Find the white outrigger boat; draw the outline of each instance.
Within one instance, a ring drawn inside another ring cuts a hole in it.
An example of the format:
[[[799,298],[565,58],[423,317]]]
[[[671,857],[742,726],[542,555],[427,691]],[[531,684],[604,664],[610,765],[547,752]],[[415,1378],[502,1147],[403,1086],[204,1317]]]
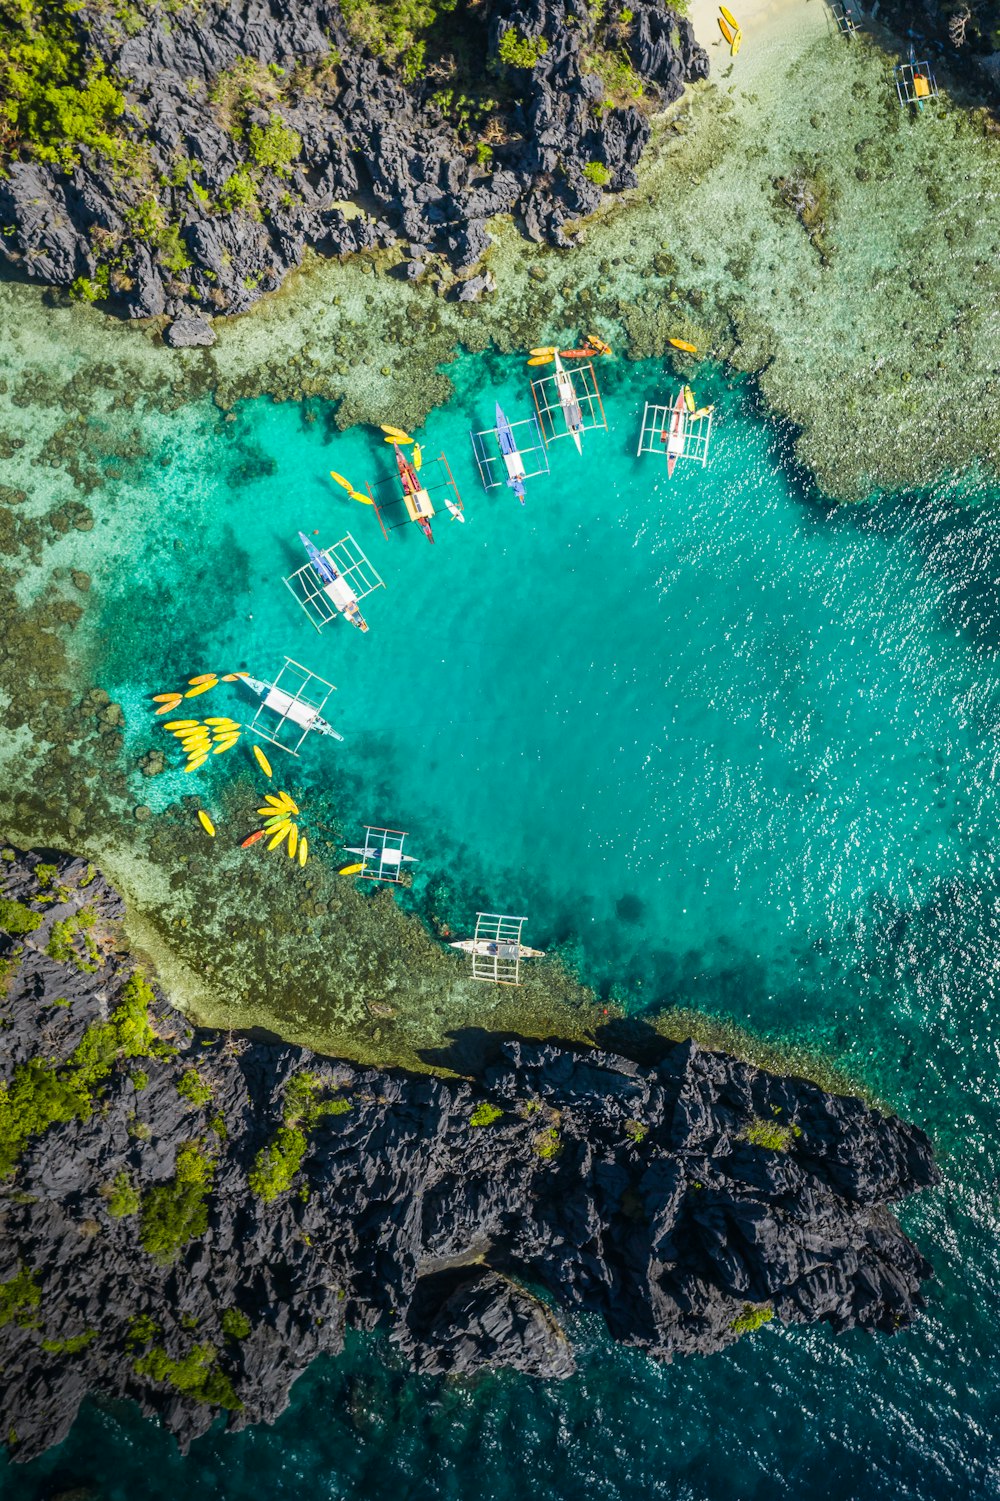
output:
[[[338,732],[314,709],[299,698],[274,684],[241,673],[241,681],[262,700],[263,706],[275,712],[282,721],[289,721],[301,729],[304,735],[310,732],[315,732],[342,742],[344,737]]]
[[[451,942],[449,946],[457,950],[480,957],[495,958],[512,961],[517,960],[544,957],[544,952],[524,945],[519,942],[481,938],[474,938]]]
[[[571,376],[562,364],[558,351],[554,355],[556,388],[568,431],[574,440],[578,453],[582,453],[581,433],[583,429],[583,416]]]

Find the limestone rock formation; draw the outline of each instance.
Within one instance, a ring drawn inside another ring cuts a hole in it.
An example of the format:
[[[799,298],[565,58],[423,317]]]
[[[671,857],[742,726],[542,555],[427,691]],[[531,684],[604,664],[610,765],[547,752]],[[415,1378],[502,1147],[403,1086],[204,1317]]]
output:
[[[225,1408],[231,1428],[275,1419],[292,1383],[318,1353],[340,1351],[345,1329],[385,1327],[416,1369],[460,1374],[494,1364],[553,1379],[573,1370],[573,1350],[560,1321],[574,1312],[602,1316],[612,1337],[660,1359],[715,1352],[769,1320],[891,1332],[913,1320],[930,1267],[885,1206],[938,1177],[921,1131],[800,1079],[776,1077],[688,1042],[648,1066],[602,1051],[502,1040],[477,1080],[378,1071],[285,1045],[196,1031],[138,975],[122,947],[120,899],[96,870],[66,855],[0,851],[0,1366],[0,1429],[16,1457],[29,1458],[65,1436],[87,1391],[132,1398],[188,1444]]]
[[[24,275],[111,300],[130,317],[147,318],[197,307],[210,315],[243,312],[300,262],[307,244],[328,257],[393,245],[401,238],[447,255],[458,269],[477,265],[490,244],[487,218],[514,212],[532,238],[565,244],[564,225],[594,210],[601,198],[595,175],[611,193],[635,185],[635,169],[649,134],[648,111],[679,97],[685,82],[707,76],[708,60],[687,22],[659,0],[634,0],[598,26],[589,10],[564,0],[483,0],[447,14],[444,40],[430,33],[426,63],[409,82],[403,60],[387,65],[355,40],[335,0],[222,0],[169,9],[147,0],[116,9],[87,0],[72,17],[82,67],[101,63],[123,92],[126,107],[114,131],[125,144],[119,164],[87,145],[78,147],[76,166],[36,160],[26,142],[0,172],[0,253]],[[538,48],[534,65],[506,64],[499,51],[508,34]],[[449,29],[462,35],[451,52]]]

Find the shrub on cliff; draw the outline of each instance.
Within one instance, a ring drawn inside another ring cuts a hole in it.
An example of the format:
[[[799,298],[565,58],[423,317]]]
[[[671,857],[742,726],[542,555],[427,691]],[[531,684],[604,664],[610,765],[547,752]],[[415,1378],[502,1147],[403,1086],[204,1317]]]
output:
[[[769,1303],[758,1307],[748,1303],[744,1305],[742,1313],[735,1318],[730,1325],[731,1331],[738,1335],[755,1331],[774,1318],[774,1309]]]
[[[534,38],[522,37],[514,27],[507,27],[500,38],[498,52],[500,61],[508,66],[525,69],[534,69],[541,57],[548,52],[548,40],[544,37]]]
[[[102,151],[114,161],[123,145],[109,128],[125,109],[124,96],[106,73],[100,60],[84,64],[71,17],[81,8],[75,0],[62,0],[42,6],[31,0],[0,0],[0,129],[0,156],[12,156],[21,147],[37,158],[70,170],[79,159],[79,147],[86,146]]]
[[[778,1122],[759,1118],[755,1118],[746,1129],[744,1136],[746,1141],[752,1145],[773,1151],[788,1151],[791,1145],[795,1128]]]
[[[35,1057],[15,1069],[12,1082],[0,1084],[0,1179],[11,1174],[27,1142],[54,1124],[89,1118],[94,1108],[93,1091],[108,1077],[119,1056],[132,1057],[149,1055],[156,1042],[146,1010],[154,995],[142,976],[135,972],[124,987],[118,1005],[107,1022],[96,1022],[89,1026],[68,1060],[60,1065]]]
[[[0,901],[0,930],[12,937],[18,937],[34,931],[41,925],[42,915],[33,911],[25,905],[15,900],[3,898]]]
[[[194,1141],[180,1147],[177,1153],[174,1178],[170,1183],[157,1185],[147,1190],[142,1199],[140,1230],[140,1242],[148,1254],[161,1264],[168,1264],[173,1261],[182,1247],[205,1233],[208,1223],[207,1199],[213,1182],[214,1168],[212,1161]]]
[[[208,1343],[193,1346],[187,1354],[178,1359],[171,1359],[162,1347],[155,1346],[134,1363],[136,1374],[161,1381],[192,1400],[222,1407],[237,1412],[243,1405],[237,1397],[230,1378],[217,1366],[218,1352]]]
[[[270,1202],[283,1192],[287,1191],[300,1165],[307,1146],[307,1138],[302,1130],[284,1126],[277,1132],[273,1141],[259,1152],[254,1166],[249,1175],[249,1185],[252,1191],[266,1202]]]

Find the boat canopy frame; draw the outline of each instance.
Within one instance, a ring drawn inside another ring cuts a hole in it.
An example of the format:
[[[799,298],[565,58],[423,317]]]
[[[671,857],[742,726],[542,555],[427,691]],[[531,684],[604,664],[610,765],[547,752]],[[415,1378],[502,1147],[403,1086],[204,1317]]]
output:
[[[662,435],[669,432],[677,396],[669,405],[646,402],[644,409],[637,450],[637,457],[643,454],[656,454],[662,457],[665,453],[666,447]],[[708,461],[714,413],[709,411],[699,418],[685,410],[685,419],[682,434],[682,446],[675,456],[679,459],[688,459],[705,467]]]
[[[604,429],[609,430],[592,360],[584,364],[564,365],[564,373],[569,377],[583,421],[579,432]],[[557,439],[574,436],[572,432],[564,423],[561,431],[557,421],[562,418],[563,409],[555,373],[549,376],[539,377],[530,382],[542,439],[546,446]]]
[[[384,536],[388,539],[390,532],[410,524],[414,519],[409,513],[404,496],[399,494],[402,479],[396,474],[366,485]],[[443,451],[435,458],[424,458],[418,477],[422,483],[422,489],[432,498],[434,493],[451,489],[459,512],[464,509],[459,491],[446,457]],[[427,519],[437,514],[431,499],[431,511]],[[391,519],[392,515],[397,515],[399,519]]]
[[[350,532],[328,548],[318,549],[349,587],[359,602],[380,588],[385,588],[384,581],[353,537]],[[317,632],[343,613],[328,592],[333,586],[323,581],[310,560],[283,580]]]
[[[849,39],[853,39],[857,35],[858,25],[854,17],[850,0],[832,0],[831,11],[838,31]]]
[[[292,659],[287,658],[258,707],[253,719],[247,727],[248,732],[296,757],[318,718],[323,717],[323,710],[335,686]],[[277,722],[270,729],[260,722],[265,713],[277,715]]]
[[[494,427],[478,431],[470,431],[470,436],[477,465],[484,490],[488,491],[506,486],[508,478],[505,456],[499,446],[498,428]],[[518,440],[517,445],[519,454],[526,465],[521,478],[525,480],[551,473],[546,448],[536,415],[532,415],[508,424],[516,440],[519,429],[527,429],[532,441],[525,446]],[[490,439],[496,447],[496,453],[490,452]],[[528,468],[527,463],[529,459],[539,467]]]
[[[892,71],[900,106],[904,108],[915,104],[921,110],[923,105],[939,96],[939,89],[929,61],[917,61],[911,46],[909,59],[905,62],[897,64]],[[917,79],[924,81],[927,88],[927,93],[918,92]]]
[[[520,985],[521,935],[526,916],[478,912],[474,937],[476,942],[494,946],[493,953],[471,953],[473,979],[499,984],[515,986]]]
[[[364,853],[362,857],[364,866],[358,877],[377,882],[403,884],[402,875],[404,860],[403,846],[408,832],[373,826],[365,825]],[[377,863],[373,868],[369,868],[368,862],[377,858]]]

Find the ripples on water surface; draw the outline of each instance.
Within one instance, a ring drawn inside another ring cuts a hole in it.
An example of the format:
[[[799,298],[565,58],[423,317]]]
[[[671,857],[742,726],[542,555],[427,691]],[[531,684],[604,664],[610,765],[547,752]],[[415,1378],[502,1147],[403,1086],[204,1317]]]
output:
[[[425,881],[439,871],[531,916],[529,941],[571,940],[595,981],[625,981],[632,1006],[654,997],[733,1013],[753,1027],[825,1046],[937,1137],[947,1184],[906,1211],[905,1220],[939,1272],[926,1318],[894,1341],[770,1327],[725,1355],[660,1369],[581,1328],[581,1374],[555,1388],[502,1374],[456,1385],[406,1377],[385,1345],[354,1338],[342,1360],[313,1368],[275,1430],[204,1440],[185,1461],[129,1408],[89,1409],[61,1450],[25,1470],[7,1468],[3,1493],[14,1501],[91,1475],[104,1495],[422,1497],[836,1497],[992,1495],[996,1256],[994,975],[997,914],[993,824],[997,703],[996,496],[970,488],[831,511],[808,496],[786,464],[786,442],[751,411],[746,391],[720,385],[713,465],[666,480],[658,459],[633,457],[641,401],[665,389],[652,367],[604,367],[611,432],[586,438],[587,464],[556,444],[551,479],[530,484],[528,506],[477,489],[467,431],[489,418],[491,389],[521,416],[525,378],[503,361],[460,360],[456,399],[428,423],[425,451],[448,450],[468,503],[464,529],[441,519],[433,552],[412,527],[383,542],[373,515],[330,491],[330,466],[359,479],[391,464],[391,452],[358,431],[333,438],[298,407],[253,403],[231,424],[191,412],[134,491],[124,489],[102,583],[101,682],[137,712],[145,694],[190,667],[241,660],[265,673],[285,650],[333,679],[345,747],[314,746],[304,772],[317,780],[350,765],[340,814],[411,828]],[[328,543],[350,526],[390,586],[365,603],[372,632],[363,638],[339,624],[316,636],[279,582],[300,560],[292,541],[299,526]],[[151,786],[164,802],[186,788],[171,774]],[[136,572],[128,529],[147,540],[147,560]]]

